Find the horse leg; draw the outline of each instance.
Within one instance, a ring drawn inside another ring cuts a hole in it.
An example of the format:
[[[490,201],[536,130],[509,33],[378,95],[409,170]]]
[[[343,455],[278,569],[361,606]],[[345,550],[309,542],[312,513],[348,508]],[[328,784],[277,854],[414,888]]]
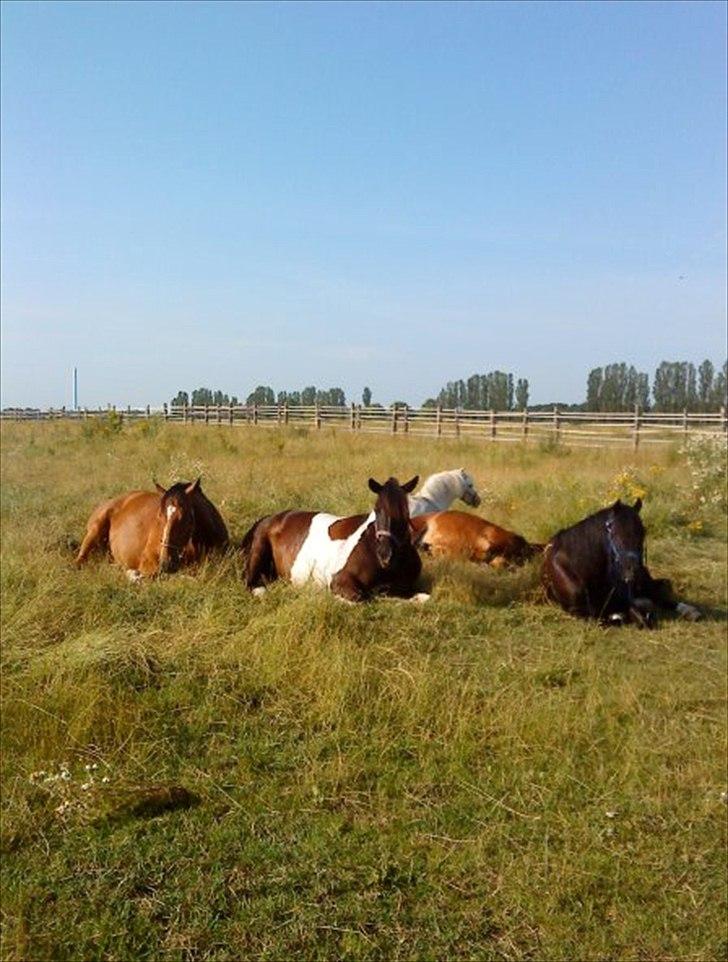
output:
[[[96,548],[108,544],[111,507],[112,502],[106,502],[93,512],[87,524],[87,530],[75,561],[76,565],[80,566],[86,561],[89,554]]]
[[[339,598],[352,603],[362,601],[366,599],[367,593],[361,583],[355,576],[343,569],[334,575],[331,581],[330,586],[331,591]]]
[[[595,615],[589,604],[585,587],[581,579],[576,576],[558,552],[548,556],[546,564],[549,571],[546,586],[548,595],[569,613],[581,617],[587,617]]]
[[[675,595],[671,581],[667,579],[653,579],[645,567],[643,574],[645,595],[657,606],[673,612],[685,619],[691,621],[701,620],[702,614],[697,607],[678,600]]]

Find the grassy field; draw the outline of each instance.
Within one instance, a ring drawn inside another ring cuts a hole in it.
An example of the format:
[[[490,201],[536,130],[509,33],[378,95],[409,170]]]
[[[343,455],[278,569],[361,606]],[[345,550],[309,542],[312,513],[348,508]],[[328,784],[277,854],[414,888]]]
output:
[[[262,429],[165,426],[154,421],[121,429],[61,424],[3,425],[2,556],[3,711],[2,716],[2,959],[270,959],[721,959],[726,957],[725,797],[726,785],[726,534],[720,506],[699,504],[684,455],[676,450],[607,452]],[[76,572],[71,551],[95,502],[120,491],[201,474],[237,540],[256,517],[291,505],[349,513],[369,508],[368,476],[409,478],[460,465],[472,472],[485,499],[479,513],[539,541],[619,495],[644,494],[650,567],[708,614],[698,625],[666,619],[654,633],[582,624],[543,602],[536,564],[513,573],[451,563],[426,564],[424,578],[434,596],[424,607],[384,601],[350,608],[320,592],[277,585],[260,601],[245,593],[235,556],[207,562],[199,571],[133,586],[103,558]]]

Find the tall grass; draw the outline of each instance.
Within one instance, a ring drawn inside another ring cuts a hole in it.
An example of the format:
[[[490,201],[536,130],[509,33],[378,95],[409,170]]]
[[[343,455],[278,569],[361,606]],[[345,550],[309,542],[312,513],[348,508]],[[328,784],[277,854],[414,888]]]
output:
[[[725,957],[725,712],[726,536],[724,515],[713,502],[695,499],[690,470],[680,451],[626,453],[351,436],[339,432],[152,425],[85,432],[70,424],[6,425],[3,429],[2,552],[3,685],[2,954],[3,959],[575,959],[713,959]],[[277,585],[260,601],[244,591],[235,554],[167,578],[133,586],[103,557],[76,572],[71,553],[94,503],[119,491],[203,474],[204,489],[222,509],[235,540],[263,513],[297,505],[347,514],[370,507],[366,478],[409,477],[461,465],[473,473],[485,499],[479,513],[539,541],[616,497],[644,494],[650,566],[708,614],[697,626],[667,619],[657,631],[606,630],[571,619],[542,601],[536,563],[511,573],[440,561],[424,568],[434,599],[423,607],[384,600],[351,608],[316,590]]]

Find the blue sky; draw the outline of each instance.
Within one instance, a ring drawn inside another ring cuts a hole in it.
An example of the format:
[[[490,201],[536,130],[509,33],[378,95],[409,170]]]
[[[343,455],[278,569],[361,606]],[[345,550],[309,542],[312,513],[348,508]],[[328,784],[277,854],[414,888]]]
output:
[[[340,385],[357,401],[365,384],[382,403],[397,398],[418,404],[448,380],[497,368],[530,378],[532,401],[582,400],[589,367],[624,359],[651,373],[662,359],[723,360],[726,352],[726,6],[722,3],[90,3],[2,3],[2,404],[70,404],[71,369],[78,364],[81,405],[159,402],[201,384],[244,396],[259,382],[283,389]]]

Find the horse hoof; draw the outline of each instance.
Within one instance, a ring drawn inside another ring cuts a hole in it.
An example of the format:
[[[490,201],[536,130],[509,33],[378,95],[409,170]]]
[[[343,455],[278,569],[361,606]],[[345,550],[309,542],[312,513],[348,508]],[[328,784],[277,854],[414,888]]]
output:
[[[414,603],[419,603],[421,604],[426,602],[430,599],[431,595],[428,593],[421,592],[415,594],[411,597],[410,601]]]
[[[263,597],[266,592],[266,588],[263,586],[259,586],[252,589],[252,595],[257,598]]]
[[[620,613],[614,613],[608,616],[607,622],[609,625],[616,626],[623,626],[625,623],[625,616]]]
[[[141,572],[135,569],[131,569],[126,571],[126,576],[129,581],[133,583],[139,583],[142,579]]]
[[[700,620],[702,617],[702,612],[697,608],[688,604],[679,602],[676,609],[679,616],[684,619],[693,622]]]

